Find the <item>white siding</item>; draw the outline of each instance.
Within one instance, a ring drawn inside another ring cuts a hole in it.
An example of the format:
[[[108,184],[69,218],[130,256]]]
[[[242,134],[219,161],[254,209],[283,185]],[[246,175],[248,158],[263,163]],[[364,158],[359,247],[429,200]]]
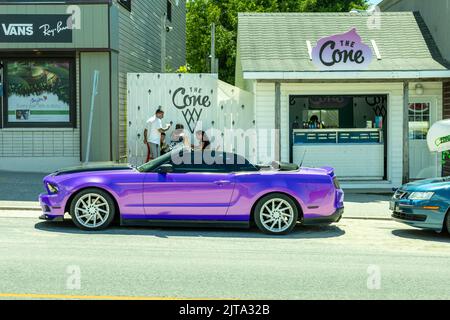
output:
[[[275,83],[269,83],[257,82],[255,85],[255,111],[256,127],[258,131],[258,155],[259,153],[258,161],[263,163],[274,160],[275,152],[275,98]]]

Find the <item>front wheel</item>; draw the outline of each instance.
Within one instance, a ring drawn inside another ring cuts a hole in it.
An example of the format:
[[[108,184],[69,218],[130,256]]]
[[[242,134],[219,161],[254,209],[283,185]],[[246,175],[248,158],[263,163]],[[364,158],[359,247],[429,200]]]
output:
[[[93,231],[104,230],[110,225],[114,218],[115,210],[114,201],[108,193],[98,189],[86,189],[76,195],[71,204],[70,208],[70,212],[72,219],[76,226],[83,230]]]
[[[298,209],[293,200],[284,194],[275,193],[266,196],[259,200],[255,208],[254,217],[255,223],[262,232],[275,235],[282,235],[290,233],[295,228],[298,218]]]

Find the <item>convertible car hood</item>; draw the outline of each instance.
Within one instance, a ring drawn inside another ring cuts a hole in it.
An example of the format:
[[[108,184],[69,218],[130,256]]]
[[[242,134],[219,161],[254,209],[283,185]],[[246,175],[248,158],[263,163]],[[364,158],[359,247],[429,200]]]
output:
[[[63,169],[58,171],[53,174],[53,176],[59,176],[78,173],[89,172],[107,171],[124,170],[132,170],[132,167],[130,165],[116,164],[112,164],[114,165],[92,166],[82,166]]]

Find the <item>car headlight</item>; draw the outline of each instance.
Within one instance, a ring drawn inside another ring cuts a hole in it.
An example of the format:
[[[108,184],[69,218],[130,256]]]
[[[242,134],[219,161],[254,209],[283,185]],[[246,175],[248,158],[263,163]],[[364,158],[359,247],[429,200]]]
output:
[[[434,192],[412,192],[408,198],[408,199],[413,200],[429,200],[434,196]]]
[[[59,192],[59,190],[57,186],[53,184],[49,183],[46,184],[48,190],[51,194],[55,194]]]

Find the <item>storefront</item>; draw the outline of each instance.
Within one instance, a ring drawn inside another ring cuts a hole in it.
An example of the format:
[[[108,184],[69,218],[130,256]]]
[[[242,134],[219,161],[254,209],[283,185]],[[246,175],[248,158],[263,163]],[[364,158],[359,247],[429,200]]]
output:
[[[450,73],[440,55],[426,26],[417,14],[407,13],[389,13],[373,16],[367,13],[239,14],[239,22],[236,85],[255,94],[254,104],[256,128],[279,131],[274,140],[275,156],[284,161],[290,161],[307,166],[333,166],[346,188],[373,189],[388,189],[399,186],[405,181],[442,175],[441,154],[431,154],[427,148],[426,138],[429,127],[443,117],[443,83],[450,77]],[[263,162],[271,155],[270,144],[260,145],[258,149],[259,160]]]
[[[185,1],[179,1],[176,6],[167,5],[168,0],[159,0],[153,3],[116,0],[76,1],[50,1],[33,3],[0,0],[0,170],[49,172],[64,167],[78,165],[86,160],[94,71],[100,71],[91,132],[90,161],[101,162],[126,161],[126,97],[127,93],[126,80],[127,72],[164,72],[169,62],[173,69],[185,64]],[[170,22],[166,10],[171,10]]]

